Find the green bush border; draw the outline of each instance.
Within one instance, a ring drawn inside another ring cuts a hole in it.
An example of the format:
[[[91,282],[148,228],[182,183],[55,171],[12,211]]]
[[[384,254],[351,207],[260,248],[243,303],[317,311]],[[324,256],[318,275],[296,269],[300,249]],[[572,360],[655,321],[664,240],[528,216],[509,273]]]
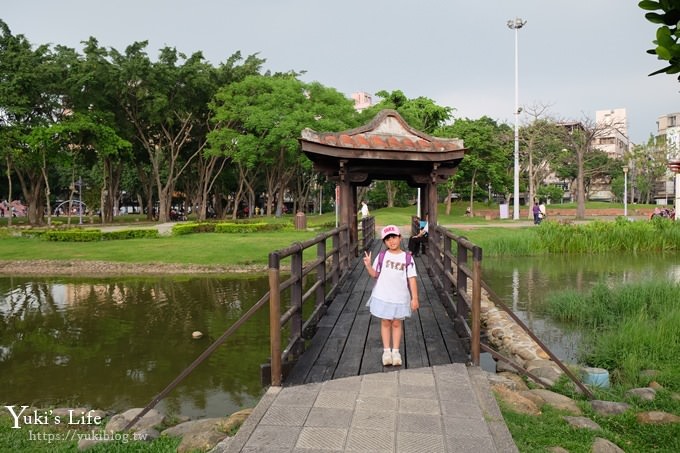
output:
[[[210,232],[221,233],[250,233],[266,231],[277,231],[290,227],[283,224],[273,224],[261,222],[254,223],[238,222],[193,222],[189,223],[183,223],[174,225],[172,229],[172,234],[176,236],[189,234]]]
[[[106,240],[119,240],[143,238],[155,238],[160,237],[156,228],[148,228],[146,229],[131,229],[103,232],[98,229],[79,229],[57,230],[50,230],[39,233],[39,236],[46,241],[61,242],[92,242]],[[30,232],[31,235],[36,232]]]

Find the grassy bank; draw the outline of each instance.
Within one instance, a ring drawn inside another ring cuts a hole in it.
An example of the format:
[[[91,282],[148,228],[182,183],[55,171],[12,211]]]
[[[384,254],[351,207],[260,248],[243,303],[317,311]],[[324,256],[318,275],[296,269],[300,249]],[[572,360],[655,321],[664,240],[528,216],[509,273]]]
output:
[[[56,424],[40,425],[24,425],[21,421],[18,428],[12,428],[14,422],[11,416],[3,414],[0,417],[0,452],[20,452],[71,453],[79,451],[77,447],[79,437],[86,438],[93,435],[101,437],[105,434],[103,428],[98,426],[93,429],[85,429],[76,425]],[[127,437],[93,446],[87,449],[88,452],[99,453],[133,452],[138,453],[163,453],[176,451],[181,439],[177,438],[163,437],[150,442],[136,441],[131,439],[132,433]]]
[[[665,280],[660,280],[610,288],[603,284],[598,285],[588,293],[565,292],[551,296],[547,302],[549,312],[553,318],[576,326],[585,335],[581,344],[581,361],[589,365],[604,368],[613,372],[613,382],[627,388],[648,384],[648,379],[640,376],[642,370],[657,370],[659,374],[654,378],[665,387],[676,392],[680,392],[680,361],[680,336],[678,330],[680,323],[680,284]]]
[[[538,417],[520,415],[504,408],[503,414],[514,439],[521,451],[531,452],[546,451],[549,446],[559,445],[573,452],[588,452],[596,436],[605,437],[629,452],[680,452],[680,425],[676,423],[663,425],[642,425],[637,422],[635,413],[646,411],[663,411],[680,415],[680,403],[676,395],[680,390],[680,366],[677,359],[680,354],[680,337],[677,332],[680,321],[680,301],[677,296],[680,285],[663,281],[655,281],[610,288],[601,284],[587,294],[568,292],[549,296],[548,303],[551,316],[579,328],[584,334],[581,350],[581,362],[593,366],[607,369],[610,373],[611,389],[595,389],[597,399],[628,402],[634,409],[617,416],[598,416],[582,398],[565,385],[559,390],[578,400],[585,415],[603,427],[601,432],[571,429],[561,418],[563,414],[548,408]],[[648,385],[653,380],[662,385],[654,401],[626,398],[625,393],[628,389]],[[654,369],[658,374],[651,376],[640,372]]]
[[[226,266],[257,264],[267,265],[268,253],[286,247],[297,241],[303,241],[315,236],[319,232],[299,231],[280,231],[275,233],[267,232],[257,232],[245,234],[228,234],[208,233],[150,239],[137,239],[78,243],[50,242],[32,238],[0,238],[0,246],[3,260],[67,260],[104,261],[128,263],[175,263]]]
[[[452,229],[455,233],[464,236],[483,248],[485,256],[527,256],[547,254],[596,254],[618,252],[680,252],[680,223],[664,219],[656,219],[652,221],[628,221],[619,217],[616,221],[594,221],[584,224],[566,224],[555,222],[545,222],[540,225],[522,228],[510,228],[494,227],[470,230]]]

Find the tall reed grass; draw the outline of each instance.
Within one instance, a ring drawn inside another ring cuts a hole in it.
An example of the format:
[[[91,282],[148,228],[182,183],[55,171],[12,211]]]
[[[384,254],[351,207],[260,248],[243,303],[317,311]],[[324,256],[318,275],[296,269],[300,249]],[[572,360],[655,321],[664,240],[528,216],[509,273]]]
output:
[[[666,281],[653,281],[626,285],[611,289],[601,282],[587,294],[568,292],[553,295],[547,299],[548,312],[556,319],[577,325],[584,333],[580,360],[589,365],[608,369],[620,383],[631,385],[647,384],[640,375],[640,371],[646,369],[658,370],[660,374],[657,378],[663,385],[676,391],[680,389],[677,377],[680,373],[680,334],[680,284]]]
[[[493,229],[493,236],[486,232],[471,231],[468,235],[471,240],[483,248],[485,256],[526,256],[546,254],[597,254],[615,252],[680,252],[680,222],[675,222],[665,219],[654,219],[650,221],[629,221],[621,217],[613,222],[595,221],[585,224],[566,224],[555,222],[545,222],[538,226],[521,229]]]

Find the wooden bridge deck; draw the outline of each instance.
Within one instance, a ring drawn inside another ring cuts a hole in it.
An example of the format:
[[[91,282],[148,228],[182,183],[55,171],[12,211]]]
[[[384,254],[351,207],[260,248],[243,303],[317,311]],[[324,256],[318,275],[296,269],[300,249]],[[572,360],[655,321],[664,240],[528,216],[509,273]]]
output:
[[[420,309],[404,322],[404,333],[400,350],[404,364],[400,367],[383,367],[381,360],[382,346],[380,335],[380,320],[371,316],[366,303],[370,295],[373,283],[366,271],[361,259],[355,260],[348,276],[342,284],[324,316],[320,320],[317,330],[304,353],[284,379],[284,385],[289,386],[402,369],[420,368],[453,363],[466,363],[469,358],[457,333],[427,272],[427,257],[415,257],[418,279]],[[373,257],[380,251],[381,241],[374,241]]]

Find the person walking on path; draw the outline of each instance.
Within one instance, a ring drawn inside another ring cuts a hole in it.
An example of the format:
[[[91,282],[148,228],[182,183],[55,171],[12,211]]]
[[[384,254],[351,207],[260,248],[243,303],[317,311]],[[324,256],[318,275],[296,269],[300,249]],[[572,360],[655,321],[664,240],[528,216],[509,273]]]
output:
[[[362,201],[361,204],[361,214],[362,218],[365,218],[369,216],[369,209],[365,201]]]
[[[541,220],[541,213],[540,209],[539,204],[538,202],[535,202],[533,207],[532,208],[533,217],[535,225],[540,224]]]
[[[540,219],[539,223],[546,218],[547,215],[545,202],[541,202],[539,205],[539,219]]]
[[[381,319],[381,338],[383,347],[382,362],[384,366],[391,365],[397,366],[402,365],[402,359],[399,351],[402,335],[402,324],[404,319],[411,316],[412,311],[419,308],[418,290],[416,278],[417,274],[414,260],[401,247],[401,233],[396,225],[388,225],[381,230],[381,238],[387,249],[379,254],[372,262],[370,251],[365,251],[364,264],[370,277],[377,279],[368,303],[371,314]]]

